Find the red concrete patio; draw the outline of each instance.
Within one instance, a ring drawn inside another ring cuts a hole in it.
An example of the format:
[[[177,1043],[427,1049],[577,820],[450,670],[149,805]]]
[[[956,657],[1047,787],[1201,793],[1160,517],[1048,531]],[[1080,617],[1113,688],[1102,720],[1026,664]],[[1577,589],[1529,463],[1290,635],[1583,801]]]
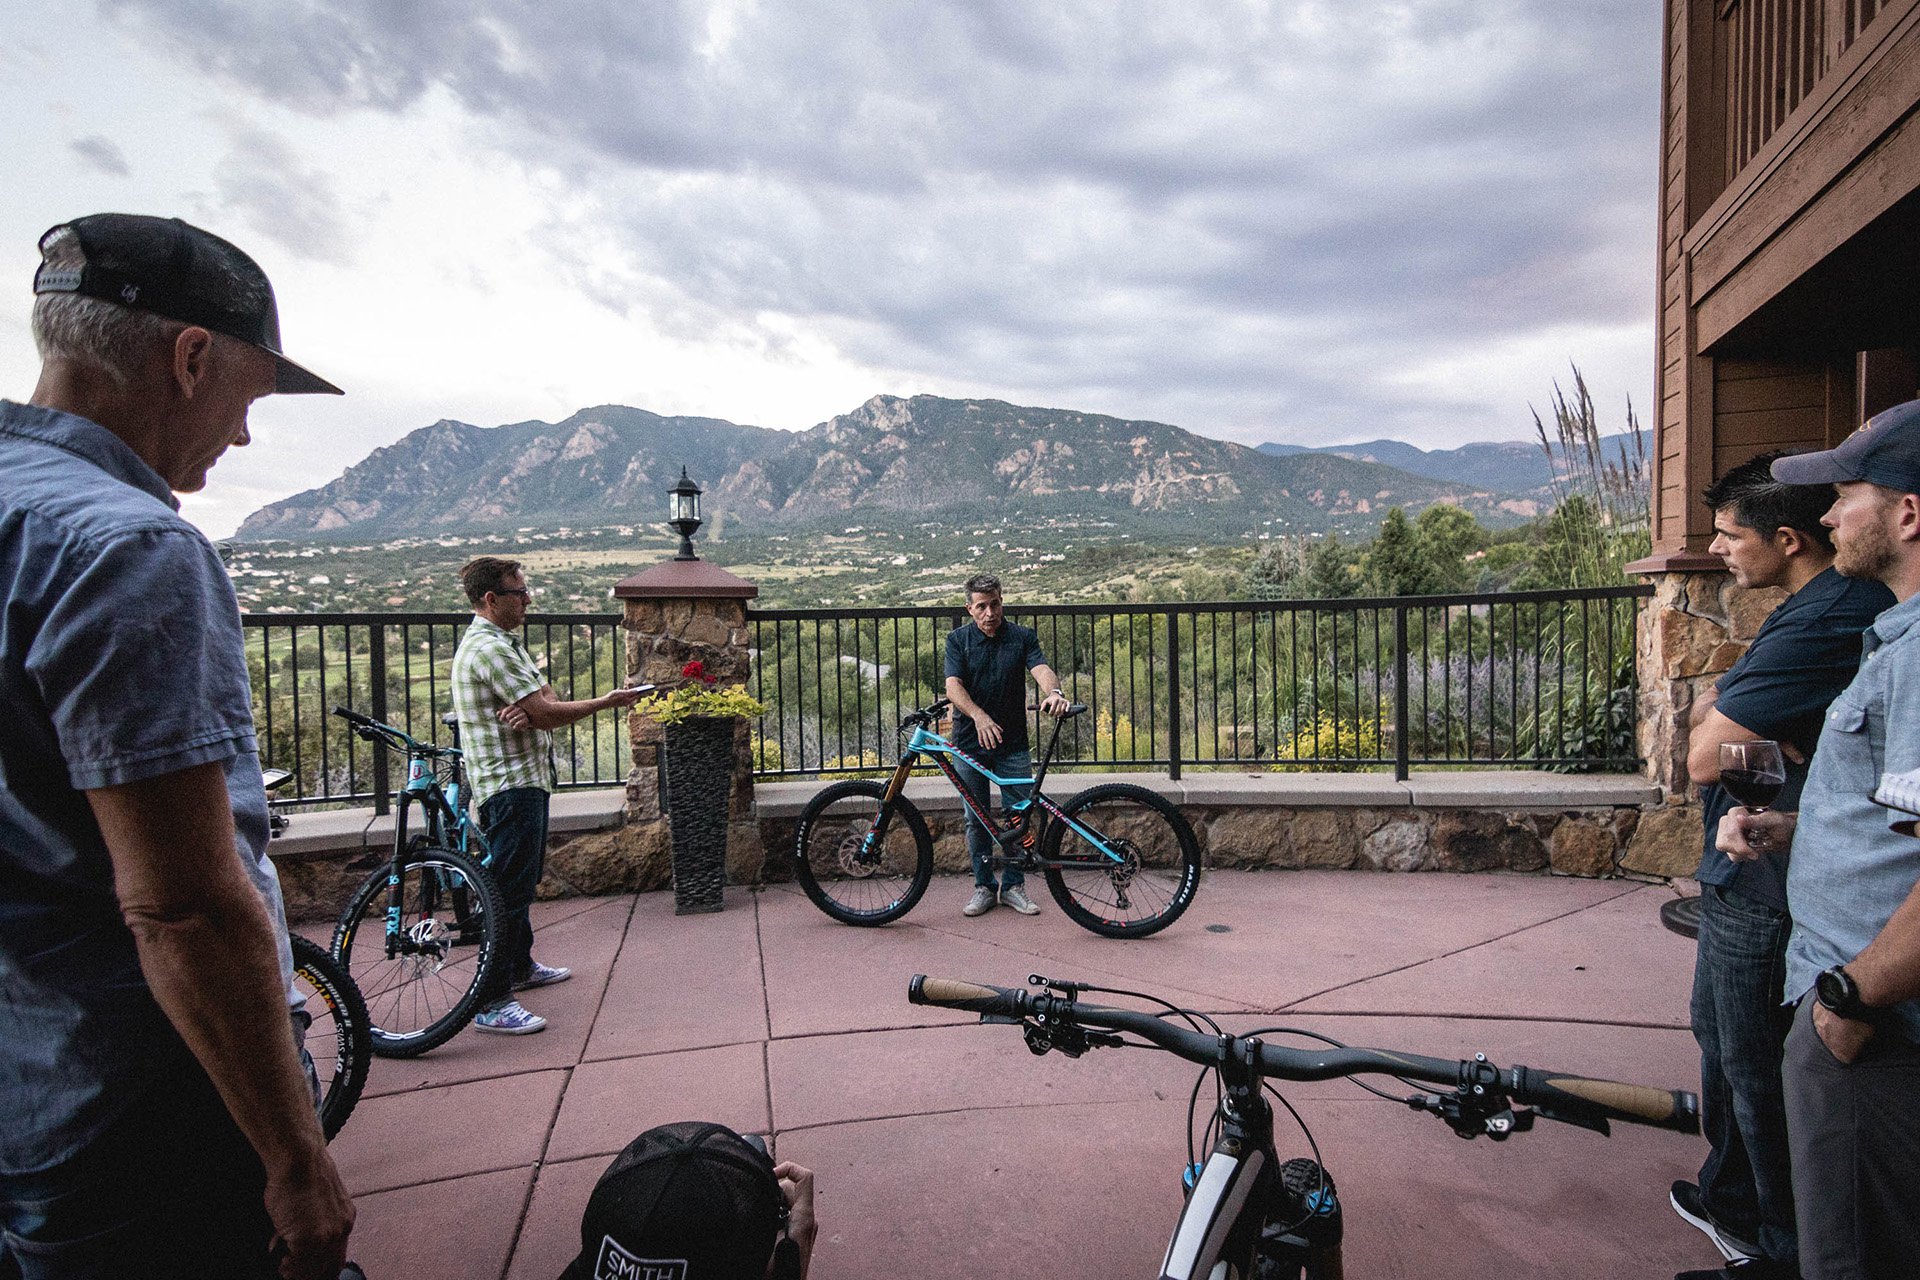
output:
[[[669,893],[540,904],[538,955],[574,967],[575,980],[526,998],[552,1025],[533,1038],[463,1036],[418,1060],[376,1062],[367,1096],[334,1147],[361,1211],[352,1252],[374,1279],[554,1278],[578,1247],[578,1215],[607,1159],[641,1129],[663,1121],[699,1117],[769,1134],[777,1153],[817,1170],[822,1231],[813,1274],[820,1279],[1019,1276],[1106,1277],[1153,1274],[1179,1209],[1186,1101],[1197,1070],[1163,1053],[1098,1051],[1078,1060],[1031,1057],[1016,1030],[906,1003],[906,978],[915,971],[1016,986],[1032,971],[1144,990],[1249,1027],[1283,1021],[1363,1044],[1524,1064],[1696,1089],[1697,1057],[1685,1025],[1693,946],[1657,922],[1667,886],[1538,876],[1213,871],[1186,918],[1162,936],[1123,944],[1075,928],[1044,898],[1042,916],[960,916],[968,882],[942,878],[906,922],[872,931],[833,924],[795,889],[729,890],[724,914],[675,918]],[[1610,1138],[1551,1123],[1502,1145],[1457,1140],[1444,1125],[1336,1081],[1285,1090],[1312,1126],[1346,1203],[1348,1273],[1355,1277],[1646,1276],[1717,1263],[1717,1254],[1666,1205],[1668,1182],[1695,1172],[1701,1140],[1623,1125]],[[1280,1118],[1282,1155],[1305,1151]]]

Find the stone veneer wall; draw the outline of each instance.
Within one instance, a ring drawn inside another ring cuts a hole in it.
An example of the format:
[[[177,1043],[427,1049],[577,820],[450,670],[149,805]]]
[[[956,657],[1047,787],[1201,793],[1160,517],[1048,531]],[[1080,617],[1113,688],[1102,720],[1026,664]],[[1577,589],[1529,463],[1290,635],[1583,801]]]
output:
[[[1655,594],[1641,606],[1637,627],[1637,658],[1640,684],[1638,743],[1651,780],[1665,789],[1669,803],[1646,811],[1621,864],[1625,869],[1653,875],[1690,877],[1698,866],[1702,843],[1701,812],[1687,774],[1688,723],[1697,698],[1740,657],[1769,613],[1786,597],[1781,590],[1750,591],[1738,587],[1726,572],[1652,574]]]

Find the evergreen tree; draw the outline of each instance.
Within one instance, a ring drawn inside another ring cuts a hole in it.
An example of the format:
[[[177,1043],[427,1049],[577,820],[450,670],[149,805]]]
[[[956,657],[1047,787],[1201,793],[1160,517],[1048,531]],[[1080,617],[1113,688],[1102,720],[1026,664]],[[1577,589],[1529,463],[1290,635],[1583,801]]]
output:
[[[1390,596],[1431,593],[1432,567],[1426,563],[1424,551],[1402,509],[1397,506],[1389,511],[1366,557],[1367,576],[1375,594]]]
[[[1433,572],[1433,590],[1442,593],[1458,592],[1467,589],[1473,577],[1467,566],[1467,556],[1486,548],[1486,535],[1472,515],[1462,508],[1446,503],[1435,503],[1421,512],[1415,523],[1417,539]]]
[[[1316,546],[1309,560],[1305,583],[1305,598],[1332,599],[1352,597],[1358,593],[1358,584],[1354,570],[1354,557],[1340,545],[1337,538],[1330,536]]]

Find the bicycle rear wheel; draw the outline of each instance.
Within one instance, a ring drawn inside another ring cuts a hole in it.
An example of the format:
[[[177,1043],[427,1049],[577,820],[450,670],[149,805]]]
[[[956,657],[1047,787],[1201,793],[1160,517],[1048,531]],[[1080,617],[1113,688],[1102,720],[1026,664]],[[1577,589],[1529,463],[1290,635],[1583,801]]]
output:
[[[1048,822],[1042,849],[1045,880],[1055,901],[1072,921],[1103,936],[1126,938],[1146,936],[1168,926],[1184,912],[1198,890],[1201,862],[1196,837],[1176,807],[1160,796],[1135,785],[1120,783],[1095,786],[1071,798],[1062,807],[1063,814],[1095,835],[1118,857],[1112,857],[1059,817]]]
[[[810,899],[830,917],[853,926],[881,925],[905,915],[925,893],[933,872],[932,842],[926,823],[915,807],[903,797],[894,799],[883,840],[870,840],[887,791],[883,783],[855,779],[837,783],[819,792],[803,811],[797,827],[795,875]]]
[[[384,1057],[415,1057],[449,1040],[473,1016],[498,955],[499,895],[490,872],[468,855],[446,848],[428,847],[409,851],[401,879],[397,933],[389,940],[387,926],[389,866],[377,867],[353,896],[335,932],[332,951],[360,988],[370,1014],[373,1052]]]
[[[294,992],[306,1001],[295,1013],[306,1018],[305,1047],[315,1072],[319,1088],[318,1107],[323,1130],[329,1140],[335,1136],[355,1108],[365,1086],[372,1055],[371,1026],[365,1002],[346,971],[325,948],[297,934],[291,938],[294,966]]]

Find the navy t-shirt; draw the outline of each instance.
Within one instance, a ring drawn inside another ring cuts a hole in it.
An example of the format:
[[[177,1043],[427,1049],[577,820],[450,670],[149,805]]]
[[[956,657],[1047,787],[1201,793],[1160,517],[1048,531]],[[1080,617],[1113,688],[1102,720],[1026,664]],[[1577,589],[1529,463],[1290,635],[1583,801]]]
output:
[[[1863,633],[1877,615],[1894,604],[1892,593],[1878,581],[1848,578],[1829,567],[1782,603],[1766,619],[1748,650],[1717,683],[1719,713],[1760,737],[1789,744],[1811,759],[1829,705],[1855,677],[1861,660]],[[1736,863],[1714,847],[1719,820],[1739,803],[1717,784],[1702,789],[1705,830],[1699,882],[1730,888],[1786,912],[1786,852],[1770,852],[1755,860]],[[1786,782],[1774,806],[1782,811],[1797,809],[1808,766],[1786,763]]]
[[[946,640],[944,676],[957,677],[975,703],[999,724],[1004,735],[998,751],[1025,749],[1029,744],[1026,704],[1026,671],[1047,661],[1034,630],[1004,620],[994,636],[988,638],[972,621],[950,632]],[[981,749],[971,717],[955,714],[952,741],[965,752],[976,753]]]

